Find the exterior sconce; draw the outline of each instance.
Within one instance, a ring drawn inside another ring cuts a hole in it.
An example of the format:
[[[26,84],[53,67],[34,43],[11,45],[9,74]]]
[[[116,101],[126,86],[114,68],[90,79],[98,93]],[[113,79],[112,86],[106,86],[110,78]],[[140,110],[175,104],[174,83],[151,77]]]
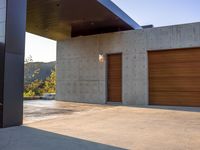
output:
[[[99,58],[99,63],[104,63],[104,56],[103,52],[100,47],[100,38],[101,37],[97,36],[97,51],[99,55],[98,58],[99,56],[98,60]]]
[[[104,63],[104,55],[103,54],[99,54],[99,61],[100,63]]]

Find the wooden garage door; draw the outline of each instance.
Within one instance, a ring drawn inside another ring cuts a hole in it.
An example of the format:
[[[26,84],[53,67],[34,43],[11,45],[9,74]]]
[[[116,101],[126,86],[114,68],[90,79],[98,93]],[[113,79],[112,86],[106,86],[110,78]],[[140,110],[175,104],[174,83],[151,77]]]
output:
[[[122,55],[120,54],[111,54],[113,55],[108,55],[108,62],[107,60],[108,65],[107,69],[108,89],[108,101],[113,102],[121,102],[122,100]]]
[[[194,49],[173,50],[161,51],[153,51],[148,53],[149,61],[149,92],[150,104],[155,105],[160,105],[183,106],[200,106],[200,49]]]

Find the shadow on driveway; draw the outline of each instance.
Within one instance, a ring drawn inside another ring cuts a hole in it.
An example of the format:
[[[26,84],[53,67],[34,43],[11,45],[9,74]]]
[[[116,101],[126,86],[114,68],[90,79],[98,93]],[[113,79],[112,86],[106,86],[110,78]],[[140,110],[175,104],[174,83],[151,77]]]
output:
[[[85,140],[67,136],[65,136],[49,132],[36,129],[23,126],[19,127],[3,129],[0,129],[0,149],[3,150],[125,150],[122,148],[116,147],[108,145],[98,143]]]

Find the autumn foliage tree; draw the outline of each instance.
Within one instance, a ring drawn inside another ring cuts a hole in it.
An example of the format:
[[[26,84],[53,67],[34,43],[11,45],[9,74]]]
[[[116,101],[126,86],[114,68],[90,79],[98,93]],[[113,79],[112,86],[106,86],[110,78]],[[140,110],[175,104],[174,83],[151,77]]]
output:
[[[41,96],[45,93],[56,93],[56,72],[54,71],[52,71],[49,77],[47,77],[45,81],[37,80],[34,81],[27,85],[24,90],[24,96],[26,97],[37,96]]]
[[[25,84],[24,89],[24,96],[26,97],[41,96],[45,93],[56,93],[56,71],[54,70],[52,70],[50,76],[47,77],[44,81],[37,79],[36,79],[32,82],[28,83],[30,84]],[[36,75],[41,71],[37,69],[34,73],[27,77],[25,78],[31,80],[36,76],[34,75]],[[31,55],[30,57],[25,60],[25,63],[29,63],[33,62]],[[25,68],[28,72],[29,71],[27,67],[27,69]]]
[[[45,82],[44,83],[44,93],[56,93],[56,72],[54,71],[52,71],[50,76],[46,78]]]

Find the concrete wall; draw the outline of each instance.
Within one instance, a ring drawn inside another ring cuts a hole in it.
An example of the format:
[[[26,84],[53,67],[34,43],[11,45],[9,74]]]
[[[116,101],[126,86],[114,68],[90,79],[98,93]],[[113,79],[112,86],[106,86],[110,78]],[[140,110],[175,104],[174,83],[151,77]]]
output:
[[[159,50],[183,48],[196,47],[200,47],[200,23],[192,23],[194,24],[189,24],[156,28],[123,32],[113,33],[91,36],[74,38],[64,41],[59,41],[57,48],[57,100],[99,103],[106,103],[106,60],[103,64],[98,62],[98,50],[102,50],[105,55],[107,54],[123,52],[123,104],[128,105],[148,105],[148,63],[147,50]]]

